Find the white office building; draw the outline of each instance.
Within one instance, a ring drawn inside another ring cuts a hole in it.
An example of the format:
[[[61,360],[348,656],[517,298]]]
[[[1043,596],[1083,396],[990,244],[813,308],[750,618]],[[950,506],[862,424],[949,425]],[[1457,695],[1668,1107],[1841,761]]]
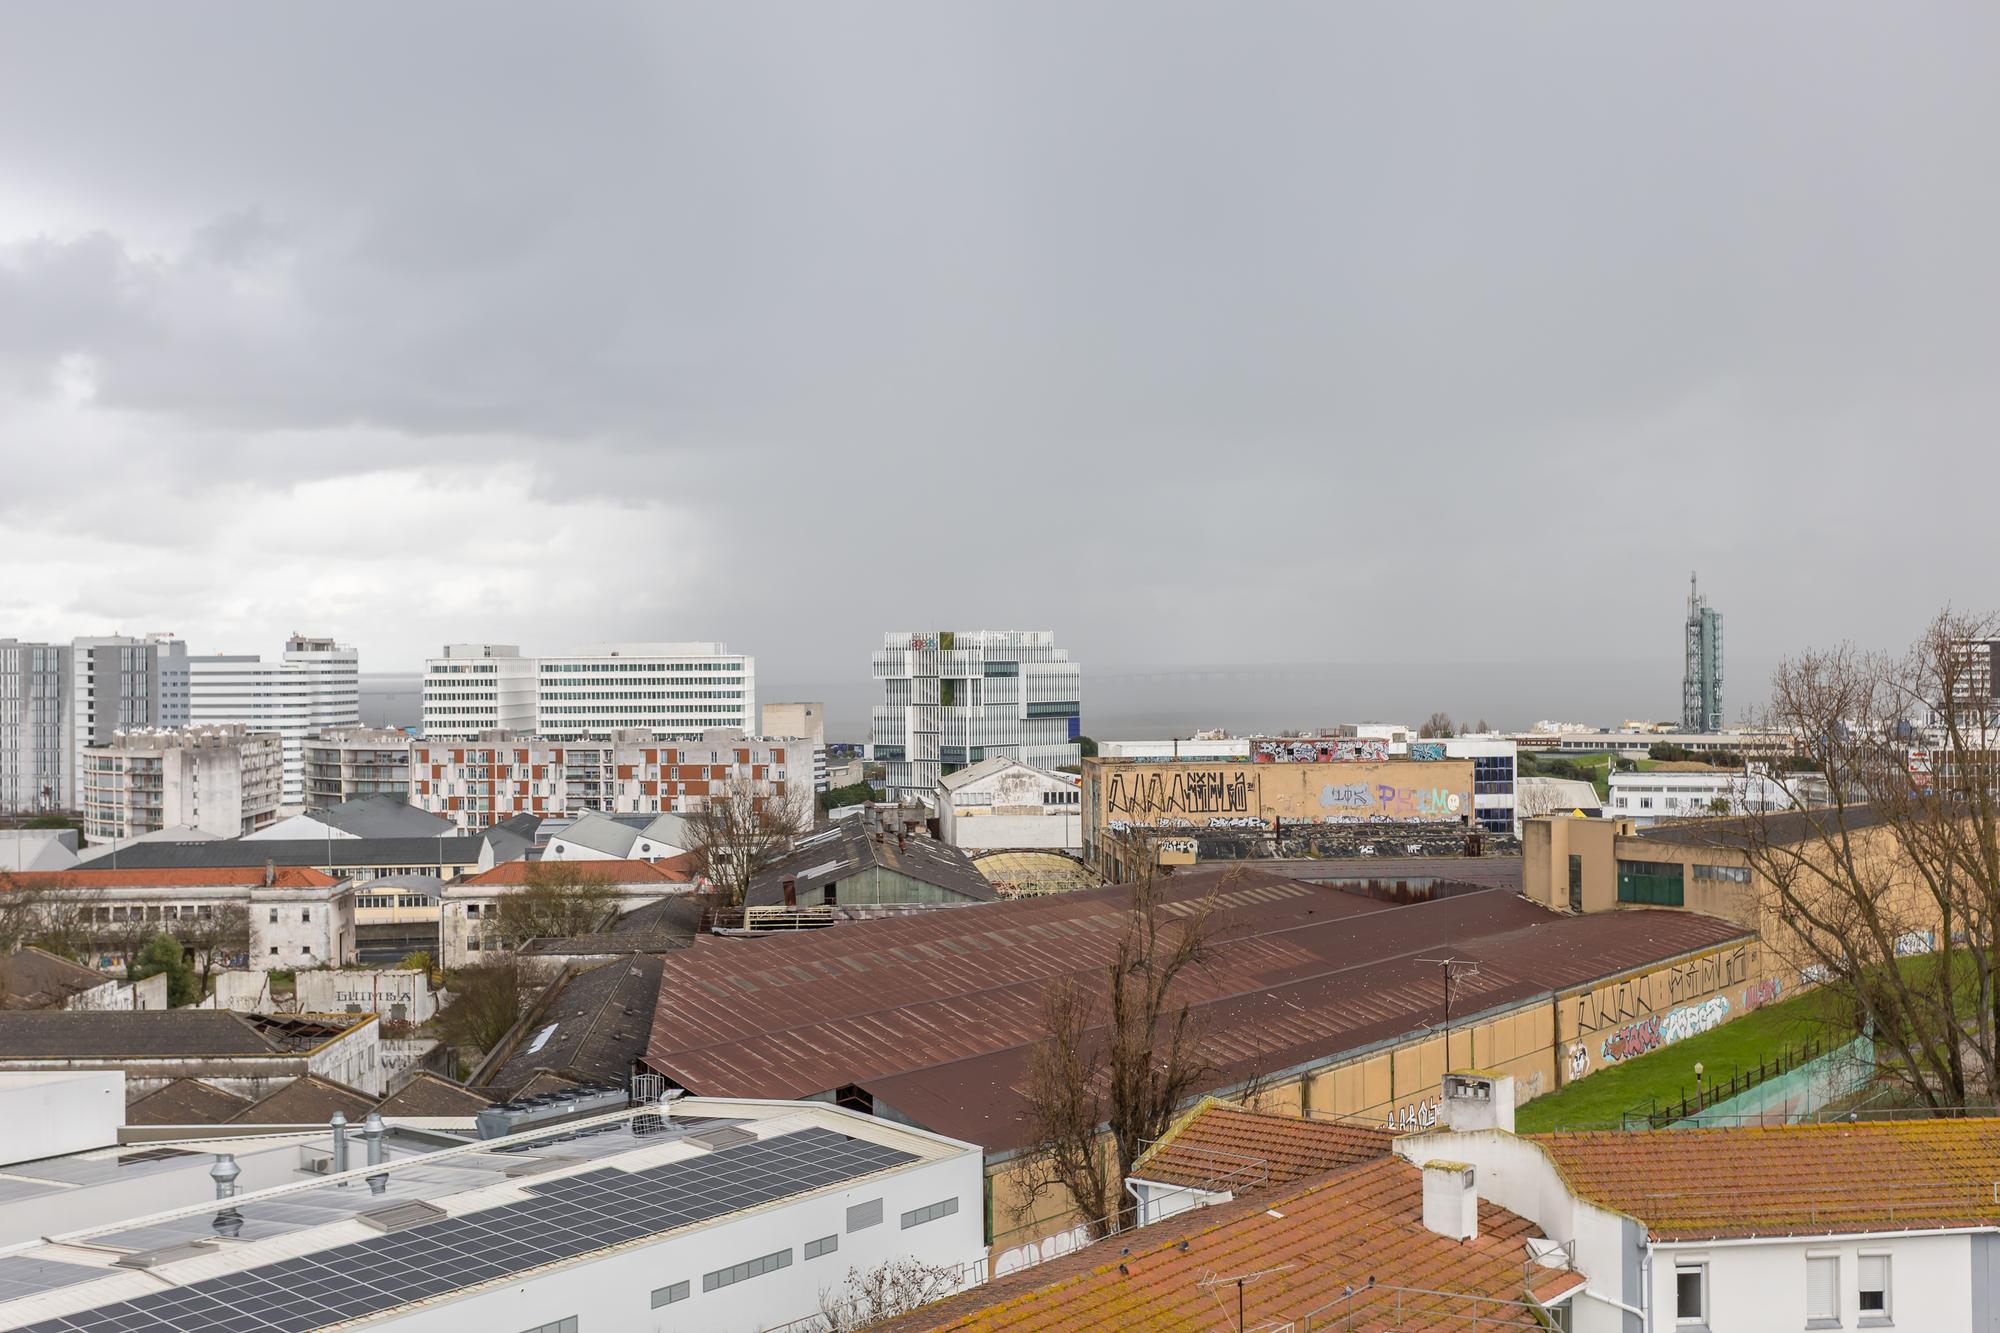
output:
[[[717,642],[591,644],[573,653],[536,659],[538,683],[536,735],[549,740],[607,739],[621,730],[646,729],[665,740],[697,742],[708,729],[729,728],[755,735],[757,730],[754,658],[727,652],[726,644]]]
[[[282,738],[284,751],[283,807],[293,810],[306,805],[305,746],[324,729],[360,725],[357,650],[329,639],[295,635],[288,640],[281,660],[268,662],[255,655],[192,656],[188,659],[191,719],[197,725],[238,723],[257,731],[275,732]]]
[[[70,645],[0,638],[0,811],[8,814],[62,809],[70,805],[70,738],[67,722],[70,706]]]
[[[14,1210],[37,1219],[34,1238],[14,1249],[13,1280],[0,1293],[0,1326],[175,1333],[366,1326],[420,1333],[606,1333],[609,1329],[741,1333],[805,1327],[820,1314],[822,1295],[892,1264],[919,1264],[940,1297],[979,1281],[985,1266],[983,1171],[979,1148],[827,1104],[692,1099],[627,1106],[625,1091],[584,1088],[556,1103],[512,1104],[478,1114],[476,1131],[452,1125],[465,1142],[407,1131],[398,1116],[305,1134],[227,1137],[193,1127],[173,1133],[144,1158],[104,1140],[115,1094],[76,1095],[101,1146],[74,1158],[35,1163],[35,1176],[14,1190]]]
[[[160,679],[157,643],[128,635],[76,638],[71,646],[70,673],[68,804],[72,809],[82,802],[82,755],[87,748],[109,744],[118,731],[157,725]]]
[[[444,645],[443,656],[427,659],[422,686],[421,734],[430,739],[470,739],[492,730],[531,734],[537,723],[537,660],[522,656],[517,645],[466,643]]]
[[[1055,642],[1053,631],[945,631],[885,633],[882,649],[873,654],[873,676],[883,684],[883,702],[874,708],[871,731],[872,757],[884,764],[886,794],[892,799],[913,797],[930,800],[940,777],[986,759],[1005,756],[1046,770],[1079,763],[1081,670]]]
[[[1822,803],[1826,796],[1824,783],[1814,775],[1789,774],[1782,780],[1760,771],[1727,770],[1677,771],[1657,770],[1610,773],[1606,815],[1632,821],[1638,828],[1678,819],[1762,813],[1792,809],[1802,800],[1809,805]]]

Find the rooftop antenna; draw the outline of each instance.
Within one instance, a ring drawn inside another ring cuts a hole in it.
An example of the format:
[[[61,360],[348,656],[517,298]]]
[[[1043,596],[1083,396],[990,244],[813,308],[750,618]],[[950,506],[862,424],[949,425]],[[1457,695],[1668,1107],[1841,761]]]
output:
[[[1445,1072],[1451,1072],[1450,1034],[1455,981],[1460,977],[1473,977],[1479,975],[1479,963],[1475,960],[1462,959],[1455,956],[1428,958],[1419,957],[1416,961],[1440,966],[1442,970],[1444,990],[1444,1016],[1443,1027]]]
[[[1237,1333],[1245,1333],[1245,1286],[1263,1277],[1286,1271],[1295,1265],[1288,1263],[1265,1269],[1226,1276],[1216,1275],[1211,1271],[1196,1284],[1205,1289],[1221,1303],[1215,1292],[1217,1287],[1233,1283],[1237,1290]],[[1274,1216],[1283,1216],[1272,1211]]]

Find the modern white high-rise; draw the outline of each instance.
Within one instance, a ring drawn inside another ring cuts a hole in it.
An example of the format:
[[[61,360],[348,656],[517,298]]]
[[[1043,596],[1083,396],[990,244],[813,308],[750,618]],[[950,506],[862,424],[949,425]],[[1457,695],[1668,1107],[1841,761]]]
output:
[[[194,725],[240,723],[255,730],[275,732],[282,737],[284,754],[283,805],[286,809],[302,808],[305,803],[304,746],[326,727],[354,727],[360,723],[357,650],[329,639],[295,635],[288,640],[282,659],[269,663],[254,655],[190,656],[189,661],[191,719]]]
[[[1080,763],[1080,666],[1055,644],[1053,631],[981,631],[890,632],[873,658],[873,675],[883,683],[884,701],[874,708],[871,731],[874,757],[884,764],[886,792],[893,798],[920,795],[929,799],[940,776],[992,757],[1008,757],[1045,770]]]
[[[725,644],[717,642],[591,644],[572,653],[536,658],[538,680],[535,735],[552,740],[608,739],[616,731],[645,728],[664,740],[695,742],[707,731],[725,727],[756,735],[758,720],[755,698],[754,657],[729,654]]]
[[[522,656],[517,645],[462,643],[445,645],[443,655],[426,661],[422,690],[421,734],[430,739],[473,739],[489,731],[532,732],[536,725],[537,659]]]
[[[69,730],[71,646],[64,644],[27,642],[0,638],[0,813],[37,812],[63,808],[69,804],[71,758]]]

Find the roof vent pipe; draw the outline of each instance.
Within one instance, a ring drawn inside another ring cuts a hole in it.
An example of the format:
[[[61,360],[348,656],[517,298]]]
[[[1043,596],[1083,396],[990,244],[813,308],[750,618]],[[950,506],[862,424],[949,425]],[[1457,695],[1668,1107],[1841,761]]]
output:
[[[372,1166],[381,1165],[385,1159],[385,1146],[384,1141],[386,1126],[378,1112],[371,1110],[365,1120],[362,1132],[366,1142],[367,1154],[367,1165]]]
[[[330,1124],[332,1139],[332,1164],[334,1175],[344,1174],[349,1168],[348,1145],[346,1134],[348,1122],[343,1112],[336,1110],[331,1117]]]
[[[264,887],[272,887],[275,882],[275,861],[267,858],[264,868],[263,881]]]
[[[236,1181],[241,1173],[241,1169],[234,1159],[233,1154],[225,1153],[218,1153],[209,1173],[214,1183],[216,1199],[227,1199],[236,1193]]]

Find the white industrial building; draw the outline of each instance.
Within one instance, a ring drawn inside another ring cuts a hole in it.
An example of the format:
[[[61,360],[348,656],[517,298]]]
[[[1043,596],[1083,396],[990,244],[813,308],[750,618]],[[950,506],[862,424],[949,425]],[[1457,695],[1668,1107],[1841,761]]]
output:
[[[728,652],[725,644],[714,642],[639,642],[595,644],[557,656],[525,657],[514,644],[446,644],[443,656],[427,659],[423,682],[422,729],[425,739],[470,740],[500,732],[558,740],[606,739],[619,730],[647,729],[666,739],[692,741],[711,728],[734,728],[750,734],[757,730],[754,658]]]
[[[123,1150],[108,1146],[57,1160],[46,1172],[80,1178],[94,1220],[76,1230],[73,1208],[37,1214],[38,1233],[0,1258],[11,1280],[0,1291],[0,1325],[48,1332],[114,1328],[123,1333],[212,1333],[251,1328],[302,1332],[352,1323],[424,1333],[681,1329],[715,1333],[763,1333],[812,1319],[849,1275],[911,1261],[938,1275],[941,1294],[976,1281],[985,1258],[982,1162],[977,1147],[825,1104],[694,1100],[626,1106],[623,1091],[481,1112],[477,1141],[432,1140],[388,1122],[265,1139],[179,1137]]]
[[[870,755],[884,765],[884,785],[889,799],[930,798],[939,777],[971,764],[1002,756],[1050,769],[1079,763],[1081,669],[1056,642],[1052,631],[890,631],[872,660],[873,675],[883,686],[882,702],[873,709]]]
[[[1812,805],[1811,795],[1825,785],[1811,775],[1788,775],[1782,780],[1763,772],[1726,769],[1696,771],[1654,770],[1611,773],[1605,813],[1642,827],[1677,819],[1773,812],[1796,808],[1802,796]]]
[[[80,808],[91,842],[121,841],[179,825],[225,839],[250,834],[273,824],[279,808],[283,773],[282,739],[275,734],[228,724],[172,729],[146,728],[116,731],[105,744],[81,752]]]
[[[968,852],[1016,849],[1060,850],[1080,854],[1082,845],[1081,787],[1079,778],[1039,768],[1008,758],[994,757],[940,778],[934,796],[943,841]]]
[[[324,729],[359,726],[358,653],[329,639],[294,635],[288,640],[280,661],[267,662],[255,655],[209,655],[188,657],[190,717],[194,724],[238,723],[257,731],[275,732],[283,739],[284,771],[281,804],[286,809],[302,808],[306,804],[305,746]]]

